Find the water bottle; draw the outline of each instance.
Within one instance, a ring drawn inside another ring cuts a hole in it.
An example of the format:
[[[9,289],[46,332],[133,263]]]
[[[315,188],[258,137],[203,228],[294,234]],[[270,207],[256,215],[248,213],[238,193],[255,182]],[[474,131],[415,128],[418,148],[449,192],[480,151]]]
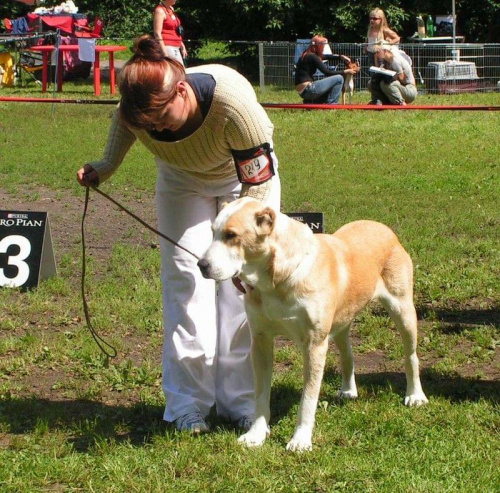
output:
[[[420,38],[424,38],[425,36],[425,27],[424,22],[421,16],[420,15],[416,17],[417,23],[417,29],[418,37]]]
[[[434,25],[433,20],[431,15],[430,14],[427,18],[426,31],[427,29],[427,37],[429,38],[434,36]]]

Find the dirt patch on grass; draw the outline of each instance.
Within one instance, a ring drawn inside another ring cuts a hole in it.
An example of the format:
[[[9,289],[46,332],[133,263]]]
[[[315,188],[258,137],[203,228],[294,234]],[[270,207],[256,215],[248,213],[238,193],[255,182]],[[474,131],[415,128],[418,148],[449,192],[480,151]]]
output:
[[[14,195],[8,193],[0,187],[0,202],[2,210],[47,212],[49,220],[56,261],[60,260],[63,255],[79,249],[81,244],[81,225],[84,206],[85,193],[83,187],[79,196],[52,190],[45,187],[38,187],[35,194],[32,189],[21,189]],[[97,193],[91,191],[85,226],[85,232],[88,254],[97,257],[108,257],[113,245],[118,242],[142,246],[156,246],[156,240],[152,233],[137,234],[137,230],[142,227],[129,216],[115,205]],[[114,198],[149,224],[156,228],[156,218],[153,194],[138,199],[122,198],[120,194]]]

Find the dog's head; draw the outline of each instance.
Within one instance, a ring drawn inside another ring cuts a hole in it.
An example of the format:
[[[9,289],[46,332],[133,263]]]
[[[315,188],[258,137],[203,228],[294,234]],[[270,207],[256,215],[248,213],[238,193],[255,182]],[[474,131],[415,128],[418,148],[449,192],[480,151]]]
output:
[[[358,61],[354,62],[350,61],[346,66],[347,69],[350,69],[355,70],[356,73],[359,73],[361,69],[360,65]]]
[[[200,269],[204,277],[220,281],[239,276],[243,273],[246,265],[250,262],[265,262],[270,250],[267,241],[274,228],[276,219],[276,213],[272,208],[263,206],[262,202],[249,198],[241,198],[225,206],[217,217],[212,227],[214,234],[213,242],[198,263]]]

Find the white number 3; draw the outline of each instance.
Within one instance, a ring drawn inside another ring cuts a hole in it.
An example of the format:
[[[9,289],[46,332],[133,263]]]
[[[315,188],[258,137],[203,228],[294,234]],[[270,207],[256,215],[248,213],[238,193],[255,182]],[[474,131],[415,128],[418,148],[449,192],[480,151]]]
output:
[[[18,271],[17,276],[13,278],[9,278],[4,275],[3,271],[0,267],[0,286],[18,287],[23,285],[28,280],[30,272],[29,265],[24,260],[31,254],[31,244],[27,238],[19,235],[11,235],[0,240],[0,254],[5,253],[11,245],[18,245],[20,250],[17,255],[9,255],[7,265],[17,266]]]

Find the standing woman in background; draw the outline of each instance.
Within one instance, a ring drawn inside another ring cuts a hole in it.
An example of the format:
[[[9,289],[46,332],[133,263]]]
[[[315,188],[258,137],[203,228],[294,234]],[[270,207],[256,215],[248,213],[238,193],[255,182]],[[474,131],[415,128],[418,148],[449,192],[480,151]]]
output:
[[[160,4],[155,7],[153,18],[153,24],[154,38],[158,40],[166,56],[175,59],[184,65],[184,60],[187,56],[187,51],[183,42],[183,34],[184,30],[182,26],[179,18],[174,12],[173,7],[177,0],[163,0]]]
[[[382,40],[390,44],[397,44],[401,41],[399,35],[394,31],[389,28],[387,20],[384,12],[381,8],[376,8],[369,13],[369,24],[366,41],[367,45],[365,49],[368,57],[368,66],[378,66],[382,60],[377,58],[377,52]]]

